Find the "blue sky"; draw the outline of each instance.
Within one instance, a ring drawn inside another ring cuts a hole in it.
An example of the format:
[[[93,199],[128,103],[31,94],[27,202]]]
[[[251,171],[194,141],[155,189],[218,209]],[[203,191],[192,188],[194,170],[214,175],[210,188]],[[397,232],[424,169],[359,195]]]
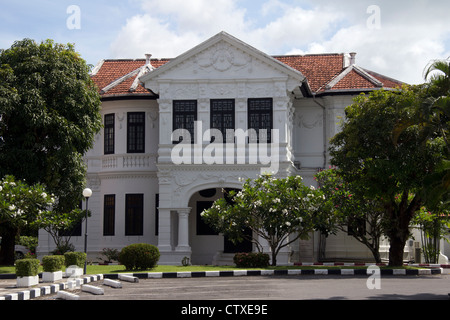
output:
[[[38,41],[52,39],[60,43],[75,43],[76,49],[88,63],[95,65],[102,58],[143,58],[145,53],[151,53],[154,57],[173,58],[221,31],[225,31],[259,49],[269,54],[298,54],[340,52],[357,52],[357,65],[409,83],[423,83],[422,71],[432,59],[441,59],[450,57],[450,24],[448,20],[450,1],[403,0],[399,1],[381,0],[221,0],[90,0],[24,0],[20,1],[0,0],[0,48],[7,49],[17,40],[31,38]],[[75,4],[80,10],[79,18],[80,28],[69,29],[66,22],[73,17],[66,9]]]

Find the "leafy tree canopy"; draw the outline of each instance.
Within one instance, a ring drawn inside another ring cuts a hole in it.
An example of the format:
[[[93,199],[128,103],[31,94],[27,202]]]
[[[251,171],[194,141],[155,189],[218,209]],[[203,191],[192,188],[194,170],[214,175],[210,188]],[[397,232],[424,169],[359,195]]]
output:
[[[100,98],[89,74],[89,67],[74,49],[73,45],[54,44],[50,39],[39,44],[29,39],[15,42],[11,48],[0,51],[0,176],[13,175],[18,179],[24,179],[30,184],[43,183],[49,192],[54,193],[57,198],[56,208],[62,211],[71,210],[78,205],[85,177],[85,167],[82,157],[93,145],[94,136],[101,129]]]
[[[203,219],[217,230],[236,242],[242,241],[245,237],[245,231],[248,227],[254,232],[249,240],[254,242],[261,252],[266,245],[262,240],[266,241],[272,254],[272,265],[276,265],[276,257],[281,249],[300,238],[308,238],[309,232],[313,230],[315,225],[314,212],[318,210],[322,199],[315,189],[304,185],[300,176],[284,178],[276,178],[269,175],[263,175],[255,179],[246,181],[241,191],[237,192],[232,191],[223,198],[216,201],[212,207],[202,213]]]
[[[390,265],[401,265],[404,245],[409,236],[409,226],[412,218],[423,203],[427,178],[434,173],[441,161],[445,146],[443,139],[438,135],[429,135],[422,125],[417,122],[418,114],[426,96],[425,92],[421,86],[416,87],[405,87],[397,91],[379,90],[375,91],[368,95],[362,95],[357,97],[352,105],[346,108],[346,118],[341,131],[331,141],[330,153],[332,157],[332,164],[340,168],[344,180],[353,184],[359,190],[363,190],[366,197],[378,198],[382,199],[387,218],[390,226],[386,232],[390,239]]]

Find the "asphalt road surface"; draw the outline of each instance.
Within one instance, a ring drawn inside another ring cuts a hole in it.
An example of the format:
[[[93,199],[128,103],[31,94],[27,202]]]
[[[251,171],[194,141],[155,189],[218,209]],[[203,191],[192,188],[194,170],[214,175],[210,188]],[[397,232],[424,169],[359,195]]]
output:
[[[57,303],[56,295],[42,297],[34,300],[51,300],[55,302],[45,301],[43,307],[48,309],[59,308],[63,313],[86,314],[89,318],[110,317],[132,318],[139,316],[163,315],[166,319],[290,319],[294,315],[307,314],[311,311],[321,315],[321,319],[340,315],[361,314],[361,309],[355,309],[354,303],[377,304],[364,308],[364,314],[379,314],[385,310],[407,311],[410,316],[417,316],[416,311],[425,308],[423,301],[416,305],[416,300],[440,300],[444,301],[444,310],[448,304],[450,289],[450,274],[425,276],[383,276],[378,279],[372,279],[368,276],[335,276],[331,275],[317,276],[255,276],[184,278],[140,279],[138,283],[120,281],[123,288],[112,288],[103,284],[103,280],[88,284],[105,289],[103,296],[77,290],[71,292],[79,296],[79,301]],[[383,304],[396,300],[409,300],[410,305],[395,302],[389,307],[379,304],[381,300]],[[27,308],[34,313],[36,308]],[[21,314],[27,310],[21,309]]]
[[[102,281],[89,284],[104,288],[104,295],[97,295],[81,291],[73,292],[79,296],[79,300],[178,300],[182,301],[191,300],[317,300],[325,299],[332,300],[449,300],[450,286],[450,274],[422,276],[383,276],[379,279],[373,281],[367,276],[309,276],[305,275],[297,276],[256,276],[204,278],[146,279],[140,279],[138,283],[132,283],[121,280],[122,288],[113,288],[103,285]],[[47,300],[56,300],[54,295],[41,298]]]

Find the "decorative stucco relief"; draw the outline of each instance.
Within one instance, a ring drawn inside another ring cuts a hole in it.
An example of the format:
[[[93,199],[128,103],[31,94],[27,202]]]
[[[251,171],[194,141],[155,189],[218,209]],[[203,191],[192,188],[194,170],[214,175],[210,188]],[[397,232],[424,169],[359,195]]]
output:
[[[159,118],[159,116],[158,111],[154,110],[150,111],[147,114],[148,119],[150,120],[151,128],[155,128],[158,122]]]
[[[123,120],[125,119],[126,115],[126,113],[124,112],[120,112],[122,113],[117,113],[117,117],[119,124],[119,129],[122,129],[123,127]]]
[[[230,45],[224,42],[221,42],[194,57],[194,73],[198,73],[199,71],[208,72],[216,71],[223,72],[231,70],[232,71],[238,71],[247,68],[248,73],[252,73],[252,57],[231,47]]]
[[[188,202],[193,193],[207,187],[208,185],[216,187],[225,187],[230,184],[235,186],[242,185],[244,181],[249,178],[249,173],[237,172],[232,173],[228,172],[220,171],[201,172],[195,171],[185,171],[181,170],[176,172],[173,176],[174,176],[172,187],[173,193],[173,200],[177,202],[181,206]]]
[[[295,119],[296,117],[296,124],[301,128],[312,129],[323,126],[323,117],[322,113],[310,113],[306,114],[296,114]]]

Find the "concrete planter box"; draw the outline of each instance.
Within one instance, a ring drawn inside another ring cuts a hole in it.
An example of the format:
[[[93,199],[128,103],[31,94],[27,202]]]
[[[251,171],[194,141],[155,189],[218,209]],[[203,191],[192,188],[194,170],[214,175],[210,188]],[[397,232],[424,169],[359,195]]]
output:
[[[83,276],[84,271],[83,269],[76,266],[71,266],[66,268],[65,277],[70,278],[78,278],[82,276]]]
[[[17,280],[17,287],[20,288],[35,286],[35,285],[39,284],[39,277],[37,274],[36,276],[32,276],[18,277]]]
[[[57,271],[55,272],[43,272],[42,277],[43,282],[54,282],[62,279],[63,277],[63,272],[61,271]]]

